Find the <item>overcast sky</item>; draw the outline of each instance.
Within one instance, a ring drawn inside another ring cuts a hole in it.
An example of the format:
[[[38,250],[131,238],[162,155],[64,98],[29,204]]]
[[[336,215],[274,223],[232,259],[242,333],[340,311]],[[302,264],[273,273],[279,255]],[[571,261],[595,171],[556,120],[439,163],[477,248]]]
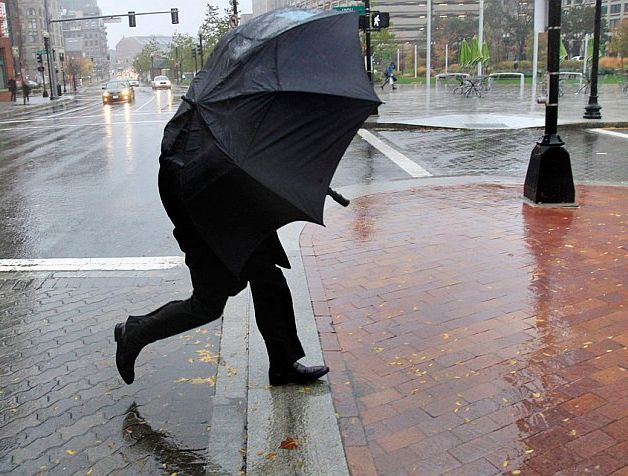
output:
[[[170,14],[136,16],[136,28],[130,28],[126,17],[122,17],[122,22],[106,24],[107,30],[108,45],[110,49],[114,49],[116,44],[125,36],[149,36],[153,34],[170,36],[176,32],[197,35],[200,24],[205,17],[207,1],[199,0],[129,0],[122,2],[118,0],[97,0],[97,4],[101,9],[103,15],[112,14],[122,14],[132,10],[136,13],[154,11],[168,11],[172,8],[179,8],[179,25],[172,25]],[[238,11],[244,13],[252,13],[251,0],[238,0]],[[228,0],[212,0],[208,2],[218,7],[221,13],[227,8],[231,9]]]

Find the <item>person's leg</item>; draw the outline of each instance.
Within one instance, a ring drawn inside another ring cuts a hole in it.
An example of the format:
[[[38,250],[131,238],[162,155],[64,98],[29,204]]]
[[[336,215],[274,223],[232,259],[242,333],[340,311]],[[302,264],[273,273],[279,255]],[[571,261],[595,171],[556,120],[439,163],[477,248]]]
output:
[[[193,286],[193,294],[189,299],[181,301],[172,301],[145,315],[139,316],[129,316],[126,322],[117,324],[114,333],[117,344],[116,363],[121,376],[128,385],[134,381],[134,363],[141,350],[150,343],[190,330],[220,318],[229,295],[234,295],[246,285],[233,276],[219,261],[198,235],[178,197],[177,186],[177,171],[174,165],[160,169],[160,193],[167,212],[175,226],[175,236],[186,256],[186,263],[189,267]]]
[[[304,350],[298,337],[291,293],[282,271],[274,263],[267,239],[252,256],[244,271],[244,275],[250,282],[257,326],[264,340],[269,358],[269,380],[272,385],[280,385],[288,383],[308,383],[320,378],[330,370],[324,366],[305,367],[296,361],[305,356]]]

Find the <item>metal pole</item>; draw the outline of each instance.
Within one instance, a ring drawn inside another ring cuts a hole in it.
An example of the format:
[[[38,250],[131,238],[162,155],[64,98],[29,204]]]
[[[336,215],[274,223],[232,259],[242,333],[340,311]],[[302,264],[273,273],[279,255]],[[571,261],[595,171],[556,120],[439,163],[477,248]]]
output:
[[[448,73],[448,44],[446,44],[445,47],[445,73]]]
[[[417,78],[418,58],[418,47],[416,43],[414,46],[414,78]]]
[[[371,25],[370,0],[364,0],[366,21],[367,23],[365,30],[366,56],[366,65],[368,78],[372,82],[373,79],[372,74],[371,41],[370,32]]]
[[[601,119],[601,107],[598,103],[598,75],[599,55],[600,35],[601,13],[601,0],[596,0],[595,9],[595,19],[593,45],[593,53],[591,66],[590,85],[590,94],[588,103],[585,107],[585,112],[582,118],[589,119]]]
[[[175,46],[175,63],[176,73],[176,77],[175,79],[177,84],[179,84],[180,67],[178,53],[178,46]]]
[[[427,14],[426,19],[427,23],[426,28],[427,43],[426,48],[426,86],[429,90],[430,85],[431,75],[431,44],[432,6],[432,0],[427,0]]]
[[[201,68],[203,67],[204,63],[203,41],[202,35],[203,34],[199,33],[199,42],[200,56],[200,60]]]
[[[483,32],[484,10],[484,0],[480,0],[479,7],[479,21],[478,40],[479,44],[480,52],[482,51],[483,43]],[[479,60],[478,65],[478,76],[482,76],[483,68],[483,62]]]
[[[564,147],[564,143],[557,133],[559,82],[561,11],[561,0],[549,0],[548,27],[548,55],[547,66],[549,78],[549,98],[546,104],[545,125],[545,134],[536,145],[532,152],[526,175],[524,186],[524,196],[536,203],[573,203],[575,199],[575,191],[569,153]]]
[[[54,95],[55,93],[53,88],[54,88],[52,80],[52,72],[50,52],[49,45],[49,39],[48,37],[44,37],[44,43],[46,54],[46,60],[48,68],[49,81],[50,91],[49,96],[51,100],[54,99]]]

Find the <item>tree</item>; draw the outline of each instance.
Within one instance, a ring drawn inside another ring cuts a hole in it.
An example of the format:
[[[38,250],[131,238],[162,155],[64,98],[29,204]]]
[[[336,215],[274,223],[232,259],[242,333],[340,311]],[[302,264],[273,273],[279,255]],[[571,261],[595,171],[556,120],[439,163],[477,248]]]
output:
[[[86,77],[91,75],[93,71],[93,64],[89,59],[81,57],[77,58],[71,57],[66,60],[65,71],[71,76],[76,76],[77,78],[81,78]]]
[[[616,28],[613,32],[613,36],[609,45],[609,52],[613,54],[621,57],[623,67],[623,58],[628,56],[628,19],[624,19]]]
[[[164,55],[158,43],[155,39],[151,39],[135,57],[133,61],[133,68],[138,75],[146,80],[146,79],[150,79],[151,66],[153,62],[153,57],[162,57]]]
[[[171,62],[171,69],[177,73],[180,76],[185,73],[194,71],[194,60],[191,54],[191,50],[196,46],[196,40],[193,36],[186,34],[175,33],[172,41],[169,46],[169,50],[167,55]]]
[[[561,19],[561,36],[569,46],[570,56],[580,55],[583,50],[584,36],[588,33],[592,41],[594,30],[595,6],[589,5],[575,5],[562,10]],[[608,32],[608,28],[606,20],[602,18],[600,26],[600,44],[602,49],[607,40]]]
[[[229,20],[229,15],[227,11],[222,15],[219,14],[219,7],[207,3],[207,11],[205,15],[205,18],[199,30],[203,40],[204,57],[207,58],[216,45],[220,38],[230,29]]]

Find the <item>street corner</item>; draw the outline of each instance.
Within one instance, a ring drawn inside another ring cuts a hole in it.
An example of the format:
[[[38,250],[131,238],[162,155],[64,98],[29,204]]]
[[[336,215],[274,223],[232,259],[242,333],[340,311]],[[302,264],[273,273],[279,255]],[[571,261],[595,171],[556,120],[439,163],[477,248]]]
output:
[[[410,470],[420,474],[541,474],[595,472],[608,474],[626,467],[626,432],[622,429],[628,421],[625,367],[628,338],[625,241],[627,188],[623,187],[582,185],[577,187],[578,209],[544,209],[524,205],[521,186],[477,184],[438,186],[430,185],[354,198],[349,209],[329,211],[325,230],[308,224],[300,239],[309,252],[305,264],[325,359],[329,366],[332,395],[350,468],[356,474],[388,474]]]
[[[115,367],[115,345],[112,328],[131,314],[145,314],[170,298],[187,297],[189,286],[181,276],[163,272],[105,273],[0,273],[0,326],[2,330],[0,357],[4,363],[2,373],[3,384],[0,393],[3,410],[0,421],[2,453],[0,471],[18,474],[104,474],[117,471],[132,473],[167,471],[202,475],[207,464],[208,427],[219,359],[220,325],[214,323],[150,346],[140,353],[136,366],[136,382],[128,387],[123,383]]]

